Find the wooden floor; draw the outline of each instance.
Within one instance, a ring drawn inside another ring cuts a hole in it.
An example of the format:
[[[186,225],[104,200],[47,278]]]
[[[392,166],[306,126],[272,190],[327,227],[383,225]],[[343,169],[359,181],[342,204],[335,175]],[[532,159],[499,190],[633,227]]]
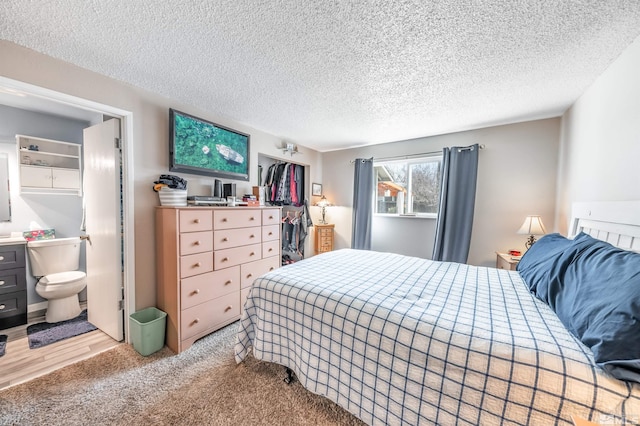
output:
[[[14,385],[25,382],[68,365],[93,356],[99,353],[117,346],[119,343],[101,331],[97,330],[71,338],[36,349],[29,349],[26,329],[28,325],[45,321],[43,314],[29,318],[29,324],[4,330],[0,330],[0,334],[6,334],[8,337],[5,355],[0,358],[0,391]]]

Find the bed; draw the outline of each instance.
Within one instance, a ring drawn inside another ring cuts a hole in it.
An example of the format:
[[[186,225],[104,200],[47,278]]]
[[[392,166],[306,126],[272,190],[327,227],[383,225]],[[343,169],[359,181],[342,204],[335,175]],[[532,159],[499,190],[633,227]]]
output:
[[[235,348],[236,362],[241,362],[250,354],[259,360],[277,363],[292,370],[302,385],[311,392],[325,396],[370,425],[450,425],[571,424],[574,416],[602,423],[637,423],[640,419],[640,385],[633,377],[633,366],[628,380],[627,360],[612,367],[600,359],[599,344],[588,346],[580,333],[570,332],[561,313],[563,297],[553,299],[554,288],[545,289],[551,302],[543,300],[542,281],[532,287],[531,270],[514,271],[427,260],[388,253],[344,249],[319,255],[268,273],[255,281],[244,306]],[[572,235],[607,241],[626,250],[614,249],[627,254],[640,250],[640,202],[575,204]],[[536,263],[533,254],[526,253],[522,262]],[[553,252],[539,249],[540,256]],[[621,380],[616,371],[623,371]]]

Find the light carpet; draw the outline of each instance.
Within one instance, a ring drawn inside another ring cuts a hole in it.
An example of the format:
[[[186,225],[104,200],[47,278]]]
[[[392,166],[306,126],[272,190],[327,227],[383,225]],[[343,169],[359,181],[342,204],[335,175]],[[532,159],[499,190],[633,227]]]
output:
[[[251,357],[237,365],[232,357],[238,323],[236,322],[198,341],[187,351],[176,355],[166,347],[148,357],[140,356],[131,345],[122,344],[111,350],[28,382],[0,391],[0,425],[33,425],[37,424],[58,425],[269,425],[363,425],[361,421],[327,399],[311,393],[304,389],[297,380],[289,386],[282,380],[285,376],[284,367],[258,361]]]

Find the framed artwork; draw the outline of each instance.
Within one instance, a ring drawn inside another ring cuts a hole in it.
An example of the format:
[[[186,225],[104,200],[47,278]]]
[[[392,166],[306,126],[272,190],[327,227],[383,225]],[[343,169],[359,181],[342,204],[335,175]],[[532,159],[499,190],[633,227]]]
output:
[[[312,196],[321,196],[322,194],[322,185],[317,183],[312,183]]]

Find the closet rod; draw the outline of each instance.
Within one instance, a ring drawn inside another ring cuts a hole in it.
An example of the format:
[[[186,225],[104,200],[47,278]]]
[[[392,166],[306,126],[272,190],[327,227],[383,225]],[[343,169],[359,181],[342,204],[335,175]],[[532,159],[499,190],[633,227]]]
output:
[[[442,153],[441,149],[440,151],[436,151],[421,153],[411,154],[399,156],[388,157],[376,158],[372,157],[367,159],[363,159],[362,161],[387,161],[399,159],[410,159],[410,158],[426,156],[440,154]],[[460,151],[473,149],[473,146],[466,147],[459,147],[458,150]],[[486,145],[480,144],[478,149],[484,149]],[[352,164],[356,162],[356,160],[351,160],[350,163]]]

